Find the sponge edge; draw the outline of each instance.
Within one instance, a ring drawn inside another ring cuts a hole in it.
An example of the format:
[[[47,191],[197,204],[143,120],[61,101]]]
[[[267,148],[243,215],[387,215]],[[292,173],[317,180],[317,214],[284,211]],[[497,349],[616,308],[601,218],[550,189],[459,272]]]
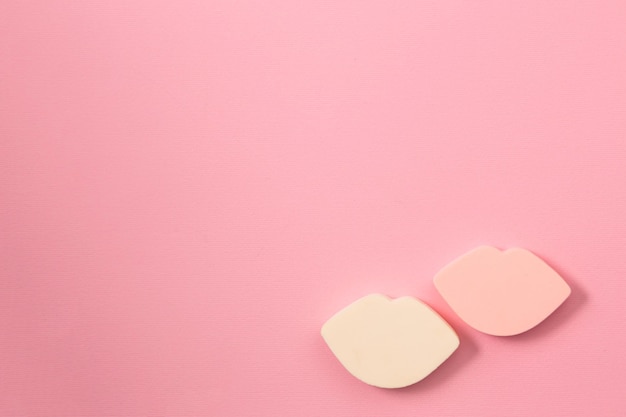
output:
[[[447,359],[459,347],[459,340],[453,329],[439,315],[423,302],[412,297],[403,297],[393,300],[381,294],[371,294],[356,301],[338,312],[323,325],[321,333],[326,343],[340,362],[353,376],[370,385],[383,388],[399,388],[411,385],[425,378]]]
[[[467,253],[449,264],[435,275],[434,284],[441,295],[460,318],[476,330],[492,335],[501,336],[510,336],[525,332],[536,326],[556,310],[570,295],[571,289],[559,274],[538,257],[526,249],[514,248],[502,251],[490,246],[481,246]]]

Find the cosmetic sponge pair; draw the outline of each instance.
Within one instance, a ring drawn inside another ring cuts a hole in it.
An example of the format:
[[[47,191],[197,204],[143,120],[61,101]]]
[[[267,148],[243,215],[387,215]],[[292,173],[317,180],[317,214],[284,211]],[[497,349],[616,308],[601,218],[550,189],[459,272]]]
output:
[[[382,388],[401,388],[415,383],[426,377],[444,362],[459,346],[459,339],[452,327],[428,305],[413,297],[389,298],[380,294],[371,294],[352,303],[331,317],[322,327],[322,336],[331,350],[343,366],[354,376],[365,383]],[[435,287],[457,315],[474,329],[495,336],[512,336],[530,330],[546,318],[567,299],[571,292],[570,287],[550,266],[529,251],[521,248],[514,248],[502,251],[490,246],[481,246],[456,259],[438,272],[434,278]]]

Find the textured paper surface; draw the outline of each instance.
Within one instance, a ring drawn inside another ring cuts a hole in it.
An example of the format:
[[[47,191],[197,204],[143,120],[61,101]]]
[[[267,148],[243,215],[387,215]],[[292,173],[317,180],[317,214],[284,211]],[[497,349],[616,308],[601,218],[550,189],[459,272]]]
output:
[[[1,1],[0,6],[0,416],[209,416],[213,417],[306,416],[620,416],[625,409],[626,181],[626,3],[622,1],[120,1]],[[338,309],[371,292],[417,296],[431,305],[458,330],[462,346],[441,368],[411,389],[381,391],[356,381],[337,363],[319,335],[320,326]],[[544,324],[516,338],[493,338],[471,330],[450,312],[430,281],[440,267],[479,244],[526,247],[543,258],[571,283],[573,294]]]

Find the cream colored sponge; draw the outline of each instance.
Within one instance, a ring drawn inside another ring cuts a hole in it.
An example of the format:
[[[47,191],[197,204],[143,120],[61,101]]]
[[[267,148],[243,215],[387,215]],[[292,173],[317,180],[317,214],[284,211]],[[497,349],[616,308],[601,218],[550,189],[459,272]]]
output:
[[[527,250],[520,248],[514,248],[502,251],[490,246],[481,246],[462,256],[445,267],[435,276],[434,283],[439,292],[458,316],[475,329],[491,335],[504,336],[516,335],[532,328],[549,316],[571,293],[570,287],[554,270],[538,257]]]
[[[343,366],[354,376],[365,383],[382,388],[400,388],[416,383],[430,374],[450,356],[459,345],[459,339],[451,327],[434,311],[424,303],[412,297],[402,297],[393,300],[381,294],[371,294],[356,301],[338,312],[323,325],[321,333],[328,346]]]

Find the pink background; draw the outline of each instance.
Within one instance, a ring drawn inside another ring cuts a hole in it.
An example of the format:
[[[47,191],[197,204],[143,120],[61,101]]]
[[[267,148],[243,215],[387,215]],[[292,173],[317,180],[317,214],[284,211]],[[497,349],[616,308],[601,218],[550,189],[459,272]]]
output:
[[[626,1],[276,1],[126,1],[0,1],[0,416],[237,416],[619,416],[626,407],[626,304]],[[322,323],[341,307],[370,292],[417,296],[433,305],[459,332],[462,346],[439,370],[415,387],[394,391],[375,389],[354,380],[336,361],[318,334]],[[478,244],[527,247],[547,260],[573,285],[573,296],[548,320],[527,334],[512,339],[481,335],[460,322],[434,290],[431,278],[447,262]]]

